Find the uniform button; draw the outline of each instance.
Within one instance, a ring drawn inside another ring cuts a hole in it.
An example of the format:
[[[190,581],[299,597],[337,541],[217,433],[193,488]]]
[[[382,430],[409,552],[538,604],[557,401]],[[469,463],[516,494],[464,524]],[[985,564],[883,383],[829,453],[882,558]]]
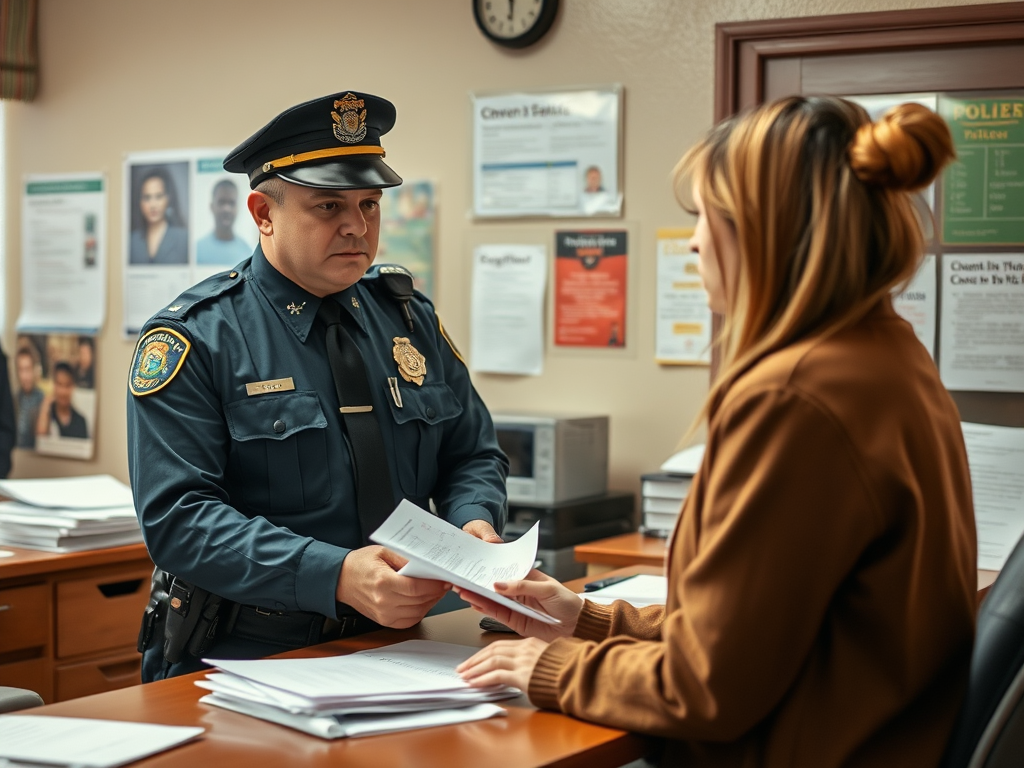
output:
[[[286,429],[286,425],[284,421],[280,420],[276,420],[273,425],[273,430],[274,428],[275,433],[283,433]]]
[[[425,411],[426,416],[431,419],[436,416],[436,412],[434,408],[428,406]]]

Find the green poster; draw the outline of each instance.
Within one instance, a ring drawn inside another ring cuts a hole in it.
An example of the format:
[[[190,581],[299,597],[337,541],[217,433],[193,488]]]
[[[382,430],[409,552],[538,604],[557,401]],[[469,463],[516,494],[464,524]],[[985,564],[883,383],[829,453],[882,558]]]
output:
[[[951,244],[1024,244],[1024,94],[959,98],[940,96],[939,111],[950,127],[958,157],[943,174],[943,242]]]

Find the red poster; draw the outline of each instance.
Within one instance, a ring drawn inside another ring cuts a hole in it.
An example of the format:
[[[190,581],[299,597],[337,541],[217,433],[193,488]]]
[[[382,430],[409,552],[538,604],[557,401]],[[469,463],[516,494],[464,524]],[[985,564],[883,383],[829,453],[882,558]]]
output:
[[[555,304],[554,344],[560,346],[593,347],[625,347],[625,335],[627,263],[627,231],[561,231],[556,233]]]

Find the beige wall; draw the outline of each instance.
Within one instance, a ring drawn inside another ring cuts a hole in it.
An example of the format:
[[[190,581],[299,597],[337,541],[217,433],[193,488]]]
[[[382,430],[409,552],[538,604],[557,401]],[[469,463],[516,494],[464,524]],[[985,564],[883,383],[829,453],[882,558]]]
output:
[[[95,461],[82,462],[15,455],[16,477],[107,472],[127,481],[125,434],[125,379],[133,344],[121,337],[122,162],[125,152],[199,146],[233,146],[287,106],[341,89],[357,89],[385,96],[398,105],[398,124],[385,140],[389,162],[403,177],[434,179],[439,193],[437,306],[452,336],[468,348],[470,244],[483,240],[512,237],[552,243],[554,226],[571,227],[585,222],[472,223],[467,215],[471,205],[469,92],[486,89],[518,89],[621,83],[625,94],[625,213],[622,221],[631,231],[633,321],[626,351],[548,352],[542,377],[475,376],[476,384],[490,408],[541,408],[610,413],[612,421],[611,486],[637,490],[639,473],[654,470],[675,447],[706,392],[707,368],[661,368],[654,363],[655,229],[692,223],[673,201],[668,173],[683,151],[712,123],[714,27],[715,22],[962,4],[940,0],[768,0],[564,0],[554,28],[543,42],[523,52],[501,51],[478,34],[468,0],[238,0],[40,0],[41,89],[34,104],[8,104],[6,247],[7,328],[12,328],[20,308],[20,184],[23,174],[102,170],[109,178],[108,314],[98,342],[99,428]]]

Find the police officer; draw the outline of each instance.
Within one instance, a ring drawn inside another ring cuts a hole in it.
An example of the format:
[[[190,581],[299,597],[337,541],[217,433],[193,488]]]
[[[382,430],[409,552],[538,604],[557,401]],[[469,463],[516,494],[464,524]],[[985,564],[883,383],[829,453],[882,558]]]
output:
[[[300,104],[284,112],[229,154],[224,169],[249,175],[248,208],[260,231],[260,244],[247,261],[192,288],[154,316],[142,330],[129,377],[128,419],[129,465],[136,506],[150,554],[158,567],[140,638],[144,682],[203,668],[197,657],[251,658],[382,627],[404,628],[416,624],[445,593],[447,584],[398,576],[403,558],[369,542],[369,535],[403,497],[425,508],[432,499],[441,518],[486,541],[498,542],[505,521],[507,461],[497,445],[492,422],[455,347],[447,339],[429,300],[411,288],[411,276],[398,266],[371,266],[378,246],[381,190],[402,181],[384,162],[380,139],[395,123],[395,108],[383,98],[347,91]]]

